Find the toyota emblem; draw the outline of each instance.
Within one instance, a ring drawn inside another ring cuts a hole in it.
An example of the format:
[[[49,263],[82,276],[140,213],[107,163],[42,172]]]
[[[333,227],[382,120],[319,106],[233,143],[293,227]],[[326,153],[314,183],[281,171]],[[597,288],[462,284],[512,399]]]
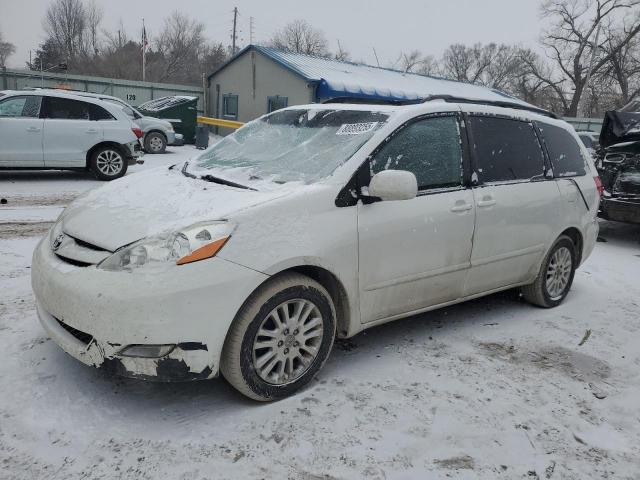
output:
[[[52,246],[53,251],[54,251],[58,250],[62,243],[64,239],[65,235],[62,233],[61,232],[54,240]]]

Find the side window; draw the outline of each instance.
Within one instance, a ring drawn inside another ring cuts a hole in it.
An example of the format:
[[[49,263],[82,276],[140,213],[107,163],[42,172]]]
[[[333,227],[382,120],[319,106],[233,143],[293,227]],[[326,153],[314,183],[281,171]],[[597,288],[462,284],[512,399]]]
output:
[[[281,109],[288,107],[288,97],[283,97],[278,95],[276,96],[272,96],[268,97],[268,113]]]
[[[238,95],[223,95],[223,116],[231,118],[237,119],[238,115]]]
[[[90,113],[89,104],[81,101],[57,97],[45,97],[45,118],[52,119],[85,120],[90,120]]]
[[[39,116],[41,100],[41,97],[37,96],[21,96],[17,97],[11,97],[0,102],[0,117],[12,117],[35,118]]]
[[[90,120],[96,121],[107,120],[114,120],[114,117],[105,109],[100,106],[93,104],[87,104],[89,109],[90,116]]]
[[[490,116],[470,116],[470,122],[474,139],[474,145],[478,166],[478,174],[482,182],[493,182],[517,180],[529,180],[544,174],[545,169],[543,152],[533,125],[527,122]]]
[[[370,161],[371,175],[387,169],[410,171],[415,174],[420,189],[451,187],[461,185],[462,181],[462,154],[460,134],[456,116],[443,116],[424,119],[410,124],[391,137]]]
[[[586,175],[586,171],[585,162],[580,148],[572,135],[562,128],[539,122],[537,124],[541,132],[548,152],[555,177],[581,176]]]

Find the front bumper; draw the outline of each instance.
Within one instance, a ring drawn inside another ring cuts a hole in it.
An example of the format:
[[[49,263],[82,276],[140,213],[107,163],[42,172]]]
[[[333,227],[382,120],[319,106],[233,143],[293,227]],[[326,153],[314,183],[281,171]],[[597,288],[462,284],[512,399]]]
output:
[[[604,219],[628,223],[640,224],[640,198],[629,199],[611,198],[602,198],[600,205],[600,209],[599,216]]]
[[[184,144],[184,137],[182,134],[173,132],[173,139],[171,140],[170,141],[168,136],[168,145],[175,146],[183,146]]]
[[[35,250],[32,265],[32,284],[37,302],[37,310],[41,324],[53,340],[65,351],[86,365],[102,368],[119,375],[158,381],[178,381],[203,379],[217,376],[222,348],[227,331],[237,312],[249,294],[268,277],[260,273],[218,258],[173,268],[152,275],[135,273],[101,271],[94,266],[76,267],[58,258],[51,250],[47,235]],[[128,345],[159,345],[177,345],[170,353],[161,358],[126,357],[118,353]]]

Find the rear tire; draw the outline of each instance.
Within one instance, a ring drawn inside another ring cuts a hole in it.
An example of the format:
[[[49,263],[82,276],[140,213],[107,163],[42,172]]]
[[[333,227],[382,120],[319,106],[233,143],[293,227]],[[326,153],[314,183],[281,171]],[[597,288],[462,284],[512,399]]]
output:
[[[290,396],[309,382],[323,366],[330,352],[335,338],[336,322],[335,309],[329,293],[320,284],[308,277],[295,273],[287,273],[271,279],[250,296],[238,313],[229,331],[223,348],[220,368],[223,375],[230,384],[247,397],[260,401],[271,401]]]
[[[561,304],[571,288],[576,268],[577,253],[575,245],[569,237],[562,235],[555,242],[544,259],[537,277],[532,284],[522,287],[521,291],[525,299],[532,304],[545,308],[551,308]]]
[[[90,169],[99,180],[108,181],[122,177],[126,173],[128,166],[128,160],[120,149],[113,146],[104,146],[95,150],[91,156],[90,163]]]
[[[167,143],[165,136],[160,133],[156,132],[151,132],[145,135],[144,142],[144,148],[146,153],[153,154],[160,154],[164,153],[166,149]]]

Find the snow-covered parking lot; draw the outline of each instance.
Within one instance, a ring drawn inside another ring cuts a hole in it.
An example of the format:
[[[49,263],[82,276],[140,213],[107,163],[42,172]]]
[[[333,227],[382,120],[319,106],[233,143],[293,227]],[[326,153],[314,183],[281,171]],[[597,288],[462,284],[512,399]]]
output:
[[[504,293],[371,329],[347,341],[338,342],[325,368],[310,386],[294,397],[271,404],[258,404],[244,398],[221,379],[190,384],[160,384],[117,378],[78,363],[48,339],[37,321],[29,275],[32,250],[64,206],[82,191],[102,185],[85,174],[69,172],[0,172],[0,224],[0,478],[33,479],[165,478],[170,479],[269,478],[315,479],[354,478],[388,479],[439,478],[640,479],[640,227],[604,222],[595,253],[577,273],[573,289],[563,306],[547,311],[521,302],[516,291]],[[145,156],[146,164],[132,168],[131,172],[182,161],[197,151],[182,146],[163,156]]]

